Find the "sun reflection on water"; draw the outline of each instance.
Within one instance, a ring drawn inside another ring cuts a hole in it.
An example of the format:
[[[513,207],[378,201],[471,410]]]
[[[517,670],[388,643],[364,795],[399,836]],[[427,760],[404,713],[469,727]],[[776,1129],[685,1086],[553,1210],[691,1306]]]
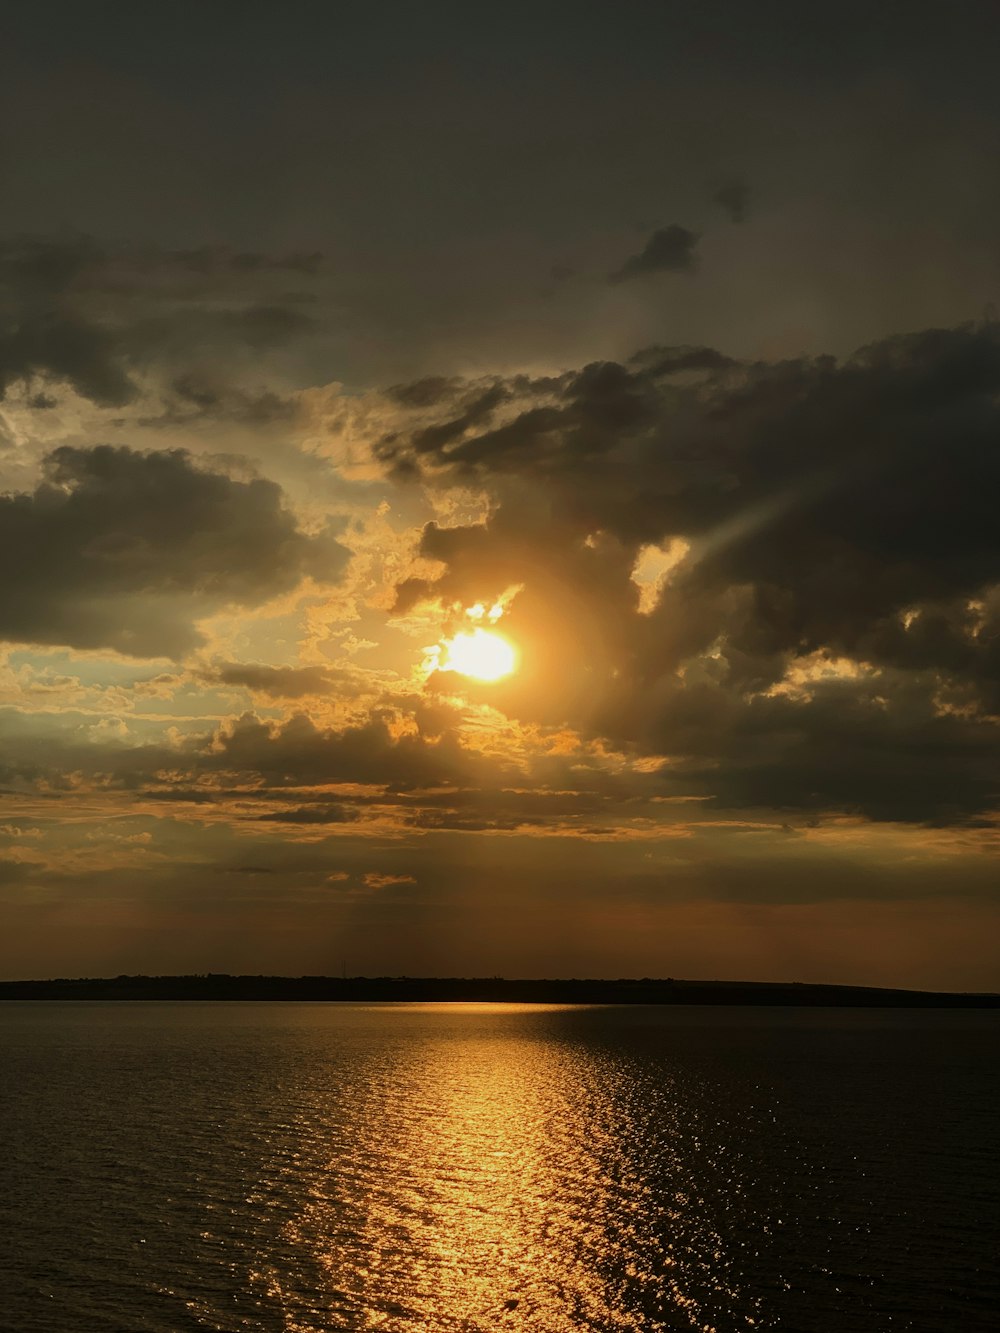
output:
[[[510,1032],[508,1006],[478,1006],[465,1033],[450,1015],[447,1033],[435,1037],[432,1022],[373,1064],[367,1084],[341,1108],[327,1176],[315,1182],[306,1205],[288,1227],[289,1239],[318,1265],[326,1292],[328,1328],[368,1328],[397,1333],[419,1326],[437,1330],[529,1329],[557,1333],[583,1328],[622,1331],[670,1329],[712,1330],[703,1299],[709,1290],[724,1297],[728,1266],[722,1237],[706,1205],[689,1150],[697,1143],[697,1131],[669,1083],[637,1091],[614,1053]],[[290,1308],[286,1328],[308,1333],[312,1325],[292,1322]],[[730,1328],[753,1328],[750,1311]]]

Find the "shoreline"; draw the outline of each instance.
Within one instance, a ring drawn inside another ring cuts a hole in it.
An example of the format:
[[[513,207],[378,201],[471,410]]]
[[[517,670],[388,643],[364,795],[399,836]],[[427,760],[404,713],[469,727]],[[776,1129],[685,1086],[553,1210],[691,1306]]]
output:
[[[113,978],[62,978],[43,980],[0,981],[0,1000],[142,1000],[481,1003],[708,1005],[803,1007],[926,1008],[1000,1008],[1000,993],[944,992],[824,984],[665,979],[548,979],[365,977],[283,976],[207,974],[182,976],[120,976]]]

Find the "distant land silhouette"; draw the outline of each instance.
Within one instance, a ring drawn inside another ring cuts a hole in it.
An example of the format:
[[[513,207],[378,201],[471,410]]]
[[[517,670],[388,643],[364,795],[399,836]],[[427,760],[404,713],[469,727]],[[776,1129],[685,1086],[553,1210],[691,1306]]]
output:
[[[299,1001],[396,1002],[739,1005],[855,1007],[1000,1008],[1000,993],[937,992],[825,984],[663,979],[552,979],[361,977],[234,975],[211,973],[181,976],[120,975],[113,978],[68,978],[0,982],[0,1000]]]

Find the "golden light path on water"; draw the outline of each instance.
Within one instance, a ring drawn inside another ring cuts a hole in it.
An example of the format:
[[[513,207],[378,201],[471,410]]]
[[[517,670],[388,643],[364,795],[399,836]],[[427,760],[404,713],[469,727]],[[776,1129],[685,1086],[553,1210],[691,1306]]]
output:
[[[321,1273],[327,1314],[320,1324],[289,1283],[289,1264],[268,1278],[268,1300],[284,1307],[286,1333],[362,1328],[382,1331],[530,1329],[543,1333],[568,1333],[572,1330],[716,1330],[704,1307],[734,1311],[731,1328],[754,1328],[754,1301],[736,1288],[718,1224],[702,1196],[695,1162],[699,1115],[690,1091],[678,1099],[668,1080],[658,1088],[640,1087],[612,1050],[601,1052],[509,1030],[514,1006],[476,1006],[420,1014],[421,1006],[407,1006],[408,1040],[376,1060],[362,1089],[355,1087],[330,1124],[328,1171],[311,1183],[306,1200],[286,1225],[286,1239],[306,1269]],[[541,1006],[534,1006],[529,1021],[545,1020]],[[739,1210],[741,1190],[733,1188],[731,1204]]]
[[[0,1034],[9,1075],[0,1104],[3,1250],[0,1254],[0,1326],[22,1333],[195,1333],[400,1333],[420,1329],[441,1333],[771,1333],[994,1332],[998,1278],[995,1236],[997,1011],[772,1009],[687,1006],[512,1006],[292,1003],[113,1003],[0,1006]]]

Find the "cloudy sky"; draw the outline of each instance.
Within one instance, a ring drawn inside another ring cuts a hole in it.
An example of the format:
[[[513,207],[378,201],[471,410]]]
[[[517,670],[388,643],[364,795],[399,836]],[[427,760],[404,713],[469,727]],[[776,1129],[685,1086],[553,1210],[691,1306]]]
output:
[[[203,3],[58,5],[8,6],[0,77],[0,976],[203,971],[741,977],[1000,989],[1000,520],[1000,89],[994,73],[1000,15],[992,3],[701,4]]]

